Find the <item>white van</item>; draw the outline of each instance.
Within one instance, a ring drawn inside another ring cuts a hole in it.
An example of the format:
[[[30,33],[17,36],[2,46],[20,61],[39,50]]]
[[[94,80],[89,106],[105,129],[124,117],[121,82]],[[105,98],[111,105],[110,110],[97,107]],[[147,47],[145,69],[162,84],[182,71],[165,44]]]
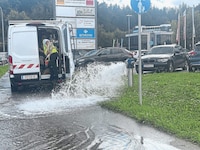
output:
[[[9,21],[8,38],[8,55],[10,68],[9,73],[10,80],[11,86],[11,91],[13,92],[18,90],[18,87],[31,86],[49,84],[54,84],[58,82],[64,81],[67,79],[71,79],[74,72],[75,68],[73,57],[70,32],[71,31],[68,24],[60,21],[28,21]],[[48,65],[45,65],[45,59],[43,55],[41,57],[41,50],[43,50],[43,39],[49,39],[55,46],[58,52],[58,55],[56,63],[57,68],[58,76],[57,80],[51,80],[51,77]]]

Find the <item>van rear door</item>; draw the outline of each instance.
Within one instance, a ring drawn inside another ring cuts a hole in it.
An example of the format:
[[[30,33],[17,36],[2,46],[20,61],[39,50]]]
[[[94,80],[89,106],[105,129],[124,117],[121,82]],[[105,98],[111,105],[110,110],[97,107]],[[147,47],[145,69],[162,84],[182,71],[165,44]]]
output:
[[[13,74],[21,74],[38,73],[40,72],[39,57],[38,43],[37,28],[34,26],[17,26],[14,25],[9,27],[8,43],[9,58],[10,56],[12,60]]]

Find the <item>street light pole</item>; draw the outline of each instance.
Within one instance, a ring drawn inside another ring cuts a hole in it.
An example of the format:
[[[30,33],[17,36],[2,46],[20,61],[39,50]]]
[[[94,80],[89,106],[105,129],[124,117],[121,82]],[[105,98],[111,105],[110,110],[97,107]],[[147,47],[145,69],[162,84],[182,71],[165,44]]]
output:
[[[129,33],[130,34],[130,17],[133,16],[129,14],[125,16],[129,17],[128,18],[128,35]],[[128,39],[128,48],[130,51],[130,35],[129,35]]]
[[[2,29],[2,33],[3,47],[3,52],[5,52],[5,46],[4,33],[4,24],[3,15],[3,11],[1,7],[0,6],[1,15]]]

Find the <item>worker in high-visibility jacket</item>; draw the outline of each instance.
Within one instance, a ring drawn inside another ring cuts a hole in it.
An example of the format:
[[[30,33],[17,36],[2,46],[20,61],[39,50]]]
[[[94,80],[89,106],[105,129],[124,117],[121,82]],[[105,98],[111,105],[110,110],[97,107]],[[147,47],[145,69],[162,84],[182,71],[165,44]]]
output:
[[[57,65],[58,53],[57,49],[50,40],[46,39],[43,40],[43,45],[44,53],[46,56],[45,62],[46,66],[48,66],[50,70],[51,78],[52,79],[58,79],[58,67]]]

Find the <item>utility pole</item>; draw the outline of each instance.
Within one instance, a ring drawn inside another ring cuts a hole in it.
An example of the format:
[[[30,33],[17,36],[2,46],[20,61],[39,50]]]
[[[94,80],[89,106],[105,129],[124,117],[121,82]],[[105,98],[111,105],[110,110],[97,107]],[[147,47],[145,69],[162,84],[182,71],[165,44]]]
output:
[[[192,30],[193,28],[192,39],[192,49],[194,49],[195,41],[195,31],[194,18],[194,5],[192,8],[192,28],[193,26]]]
[[[5,47],[4,34],[4,26],[3,13],[2,8],[0,6],[1,15],[2,29],[2,33],[3,47],[3,52],[5,52]]]
[[[133,16],[129,14],[125,16],[129,17],[128,18],[128,35],[129,33],[130,34],[130,17]],[[130,35],[129,35],[128,39],[128,50],[130,50]]]

